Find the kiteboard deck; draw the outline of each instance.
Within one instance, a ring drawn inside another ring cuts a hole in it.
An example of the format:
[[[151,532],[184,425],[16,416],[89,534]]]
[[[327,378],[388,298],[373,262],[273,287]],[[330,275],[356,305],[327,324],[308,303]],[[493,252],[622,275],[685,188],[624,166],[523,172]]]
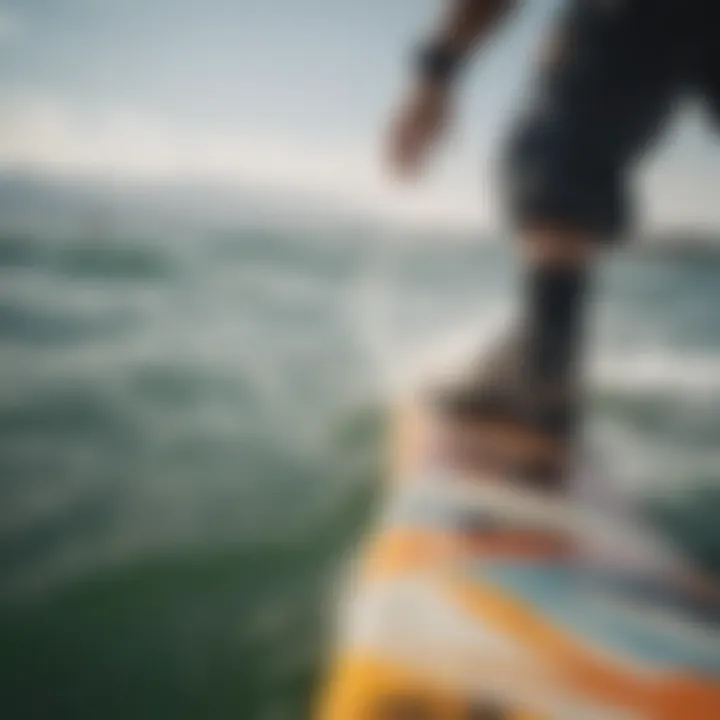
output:
[[[321,720],[707,720],[720,717],[720,614],[700,612],[695,605],[654,576],[606,560],[614,553],[599,553],[606,561],[592,561],[577,550],[582,541],[606,547],[636,542],[572,499],[534,495],[495,478],[459,476],[438,464],[433,449],[433,417],[420,403],[405,404],[394,426],[394,462],[384,512],[361,552],[341,613],[335,654],[316,716]]]

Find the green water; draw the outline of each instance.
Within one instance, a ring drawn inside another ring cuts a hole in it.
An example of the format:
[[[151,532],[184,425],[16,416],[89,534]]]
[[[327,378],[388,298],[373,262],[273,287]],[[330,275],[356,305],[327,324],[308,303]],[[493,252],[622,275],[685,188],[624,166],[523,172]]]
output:
[[[389,241],[380,253],[373,233],[330,228],[299,232],[247,230],[203,237],[95,238],[4,237],[0,239],[0,598],[0,712],[4,718],[229,718],[275,720],[306,718],[331,629],[334,596],[344,559],[371,518],[381,478],[383,412],[390,384],[407,380],[430,339],[459,328],[472,335],[508,310],[513,281],[507,254],[479,243]],[[592,404],[598,438],[634,493],[667,494],[673,501],[656,514],[702,561],[716,565],[720,556],[714,524],[720,499],[711,491],[688,493],[698,483],[716,486],[720,440],[720,263],[623,259],[604,277],[596,327],[597,381]]]

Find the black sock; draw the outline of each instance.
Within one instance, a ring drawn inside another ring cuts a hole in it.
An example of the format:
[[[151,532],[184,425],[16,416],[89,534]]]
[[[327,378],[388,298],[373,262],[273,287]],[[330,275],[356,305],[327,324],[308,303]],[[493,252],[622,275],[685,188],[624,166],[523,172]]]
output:
[[[577,420],[577,408],[573,397],[577,389],[577,365],[581,348],[587,272],[584,268],[568,267],[538,267],[531,270],[526,281],[527,302],[526,343],[523,360],[527,385],[529,418],[541,429],[564,435],[573,433]]]

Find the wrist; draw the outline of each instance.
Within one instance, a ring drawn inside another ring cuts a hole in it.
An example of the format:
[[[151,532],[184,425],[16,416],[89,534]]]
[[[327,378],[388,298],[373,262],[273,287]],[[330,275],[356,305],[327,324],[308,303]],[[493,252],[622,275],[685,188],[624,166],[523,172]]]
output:
[[[456,48],[451,43],[440,41],[431,41],[420,46],[416,52],[415,59],[415,68],[417,76],[425,85],[443,87],[453,82],[460,73],[465,63],[466,55],[463,51]]]

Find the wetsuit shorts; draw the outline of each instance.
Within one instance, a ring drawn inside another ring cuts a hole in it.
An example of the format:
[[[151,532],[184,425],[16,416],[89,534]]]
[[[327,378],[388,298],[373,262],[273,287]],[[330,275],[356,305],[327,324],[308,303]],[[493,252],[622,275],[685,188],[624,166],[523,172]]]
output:
[[[632,214],[627,192],[633,163],[653,144],[674,107],[689,95],[701,96],[717,119],[720,115],[720,0],[570,0],[562,10],[542,57],[529,103],[512,132],[504,165],[510,216],[520,228],[540,224],[580,229],[607,240],[624,234]]]

